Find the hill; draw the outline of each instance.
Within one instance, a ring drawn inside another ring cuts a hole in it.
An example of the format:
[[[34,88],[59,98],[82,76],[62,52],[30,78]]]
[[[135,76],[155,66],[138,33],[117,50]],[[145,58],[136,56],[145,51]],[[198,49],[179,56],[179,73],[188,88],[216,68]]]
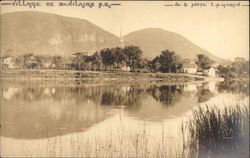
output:
[[[156,28],[147,28],[149,29],[145,29],[129,33],[129,34],[124,37],[125,43],[128,42],[138,46],[143,50],[144,54],[144,56],[151,59],[160,54],[162,50],[164,50],[168,49],[172,51],[175,51],[177,55],[178,55],[184,59],[186,58],[195,59],[198,53],[199,54],[203,54],[207,56],[218,63],[225,64],[229,62],[225,60],[215,56],[209,52],[193,43],[191,41],[179,34],[163,30],[164,29]]]
[[[2,55],[8,54],[13,55],[18,55],[27,53],[40,54],[46,54],[68,56],[78,51],[81,52],[89,51],[91,53],[98,50],[109,47],[115,47],[119,45],[119,38],[86,20],[68,17],[61,16],[53,14],[44,13],[38,12],[32,12],[28,11],[26,12],[19,12],[9,13],[1,15],[1,51]]]
[[[14,12],[1,15],[1,55],[20,55],[30,53],[37,55],[54,55],[69,56],[76,52],[88,52],[91,54],[104,48],[119,47],[120,39],[115,34],[110,33],[86,20],[76,18],[61,16],[54,14],[38,12],[24,11],[26,12]],[[151,59],[160,54],[161,51],[167,49],[174,51],[182,58],[196,58],[196,54],[205,54],[213,60],[219,63],[225,64],[227,61],[217,57],[196,45],[184,37],[176,33],[171,32],[156,28],[145,29],[130,33],[124,37],[125,44],[129,45],[131,44],[139,46],[144,52],[144,56]]]

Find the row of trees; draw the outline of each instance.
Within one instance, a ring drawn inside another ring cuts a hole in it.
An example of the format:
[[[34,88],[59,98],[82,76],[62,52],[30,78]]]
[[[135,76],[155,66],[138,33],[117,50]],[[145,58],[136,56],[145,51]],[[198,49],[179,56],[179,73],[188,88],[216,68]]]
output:
[[[143,57],[143,52],[139,47],[135,46],[127,46],[123,48],[120,47],[103,49],[99,52],[96,52],[92,55],[87,55],[86,53],[82,53],[78,52],[71,55],[73,56],[67,58],[60,56],[35,56],[31,54],[27,54],[17,57],[15,63],[17,68],[32,69],[65,69],[72,70],[105,71],[125,70],[130,71],[158,72],[169,73],[175,73],[182,72],[184,63],[190,62],[191,61],[181,59],[180,57],[176,55],[174,51],[166,50],[162,51],[160,55],[155,57],[153,60],[148,60]],[[243,74],[249,74],[249,62],[242,58],[237,58],[231,65],[227,66],[218,66],[218,73],[223,77],[237,77]],[[201,54],[197,56],[196,64],[200,70],[204,70],[210,68],[214,62],[208,57]]]
[[[158,56],[151,61],[147,60],[148,59],[143,58],[143,52],[139,47],[135,46],[127,46],[124,48],[118,48],[120,47],[103,49],[99,52],[96,52],[92,55],[86,55],[86,53],[82,53],[78,52],[71,55],[71,57],[67,58],[60,56],[35,56],[32,54],[26,54],[17,58],[15,62],[18,68],[29,69],[44,69],[48,68],[53,69],[61,69],[84,70],[89,70],[98,71],[107,70],[111,71],[124,69],[131,71],[162,72],[176,72],[181,69],[182,61],[178,56],[176,56],[175,52],[167,50],[163,51],[160,56]]]
[[[140,48],[135,46],[128,46],[123,49],[118,47],[109,49],[111,48],[104,49],[99,52],[95,52],[93,55],[89,56],[82,53],[76,52],[78,53],[73,54],[74,56],[71,61],[73,62],[70,66],[71,69],[82,70],[119,70],[124,67],[128,67],[133,71],[144,66],[145,66],[143,62],[145,59],[142,58],[142,54],[143,54]]]
[[[239,57],[237,57],[232,64],[226,66],[220,65],[219,65],[218,69],[218,73],[222,76],[220,77],[227,78],[248,78],[249,76],[249,61],[247,61],[243,58]]]

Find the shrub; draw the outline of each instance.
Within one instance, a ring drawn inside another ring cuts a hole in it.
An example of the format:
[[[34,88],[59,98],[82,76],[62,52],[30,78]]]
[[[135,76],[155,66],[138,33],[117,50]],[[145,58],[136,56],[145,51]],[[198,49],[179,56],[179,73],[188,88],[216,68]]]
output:
[[[248,107],[241,107],[237,105],[233,107],[225,107],[222,109],[215,107],[209,108],[208,106],[204,107],[198,107],[198,109],[193,111],[192,118],[188,122],[188,128],[189,138],[187,143],[189,148],[190,156],[191,157],[247,157],[249,153],[249,114]]]

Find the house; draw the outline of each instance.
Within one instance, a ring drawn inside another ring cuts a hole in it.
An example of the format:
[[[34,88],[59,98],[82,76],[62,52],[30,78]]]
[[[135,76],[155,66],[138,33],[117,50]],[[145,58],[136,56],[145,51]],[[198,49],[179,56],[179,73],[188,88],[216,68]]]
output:
[[[26,67],[30,69],[39,68],[40,64],[39,65],[39,60],[37,56],[33,56],[33,55],[29,57],[26,62]]]
[[[216,77],[216,69],[212,67],[208,69],[205,69],[204,71],[204,75],[207,76],[212,77]]]
[[[130,67],[128,66],[122,66],[121,69],[123,71],[127,71],[127,72],[131,71]]]
[[[197,65],[193,62],[187,62],[189,63],[184,63],[182,67],[183,67],[183,71],[184,73],[195,74],[197,71]]]
[[[75,65],[73,61],[71,60],[73,59],[66,59],[64,63],[65,68],[69,70],[73,70],[71,69],[75,68]]]
[[[213,63],[212,66],[213,68],[217,69],[219,66],[219,64],[217,63]]]
[[[6,56],[8,57],[4,57],[3,60],[3,68],[6,69],[13,69],[17,68],[17,65],[16,64],[17,58],[13,56]]]

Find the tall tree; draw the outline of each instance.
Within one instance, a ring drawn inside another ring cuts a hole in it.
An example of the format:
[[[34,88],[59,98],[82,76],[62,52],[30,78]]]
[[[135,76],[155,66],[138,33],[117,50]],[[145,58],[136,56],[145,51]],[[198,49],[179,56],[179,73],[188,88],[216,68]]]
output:
[[[34,54],[31,53],[23,55],[24,60],[23,61],[23,67],[25,68],[29,68],[30,66],[30,61],[33,55]]]
[[[162,72],[166,72],[170,73],[172,72],[176,72],[178,67],[179,67],[180,63],[180,59],[176,56],[174,51],[165,50],[164,52],[163,50],[159,58],[159,62],[161,65],[160,69]]]
[[[215,61],[213,61],[208,57],[202,54],[198,54],[200,55],[197,55],[198,60],[196,62],[197,66],[201,69],[202,69],[202,70],[211,68],[211,67],[214,62]]]
[[[52,58],[51,65],[54,65],[54,68],[58,69],[62,69],[64,66],[64,62],[62,56],[53,56]]]
[[[96,71],[97,70],[101,70],[102,68],[102,60],[101,55],[97,52],[95,52],[91,57],[91,65],[92,69]]]
[[[100,51],[101,59],[102,57],[102,62],[104,65],[105,66],[109,66],[111,71],[111,67],[113,66],[115,60],[114,55],[112,50],[108,48],[109,49],[104,49]]]
[[[247,61],[243,58],[242,57],[238,57],[236,58],[235,59],[231,66],[231,71],[236,73],[237,75],[238,73],[238,77],[248,76],[246,75],[249,74],[249,61]]]
[[[141,60],[142,60],[142,56],[143,52],[142,51],[139,47],[135,46],[126,46],[124,49],[124,53],[126,54],[127,58],[127,64],[131,69],[133,71],[138,68],[139,68]]]
[[[112,49],[114,57],[114,63],[116,67],[121,68],[123,66],[127,66],[127,59],[128,59],[126,54],[124,53],[124,49],[118,47],[113,49]]]
[[[156,56],[153,60],[149,62],[149,67],[152,72],[156,72],[160,71],[161,64],[160,64],[159,60],[159,56]]]
[[[74,66],[76,70],[82,70],[86,69],[86,65],[85,61],[88,56],[83,54],[83,53],[78,52],[72,55],[76,56],[72,59],[73,61]]]
[[[33,57],[33,61],[31,62],[35,63],[35,68],[37,68],[41,69],[45,68],[45,64],[44,66],[45,61],[45,57],[40,55],[37,55]]]

